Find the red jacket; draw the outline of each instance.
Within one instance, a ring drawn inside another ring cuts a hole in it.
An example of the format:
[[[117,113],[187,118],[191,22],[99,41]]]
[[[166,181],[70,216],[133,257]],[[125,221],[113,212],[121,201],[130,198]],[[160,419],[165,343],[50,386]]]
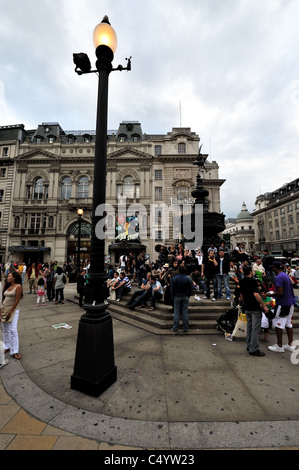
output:
[[[33,269],[31,266],[28,270],[28,278],[29,280],[32,272],[32,270]],[[35,274],[36,278],[38,278],[39,272],[37,268],[35,268]]]

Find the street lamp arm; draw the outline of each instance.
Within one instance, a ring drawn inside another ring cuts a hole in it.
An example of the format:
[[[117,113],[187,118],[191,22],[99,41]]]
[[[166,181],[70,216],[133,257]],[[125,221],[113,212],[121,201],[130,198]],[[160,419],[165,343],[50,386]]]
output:
[[[78,54],[74,54],[74,63],[76,64],[75,72],[79,75],[81,75],[93,73],[98,73],[98,70],[85,70],[81,68],[80,60],[78,60],[76,56],[78,56]],[[115,68],[112,68],[112,71],[123,71],[125,70],[130,71],[131,69],[131,57],[124,59],[127,60],[127,66],[125,67],[121,65],[117,65],[119,66]],[[85,53],[84,55],[88,58],[88,57]],[[76,63],[75,61],[76,58]]]
[[[117,68],[113,68],[112,71],[121,71],[125,70],[130,71],[131,69],[131,58],[133,57],[128,57],[130,58],[126,58],[127,62],[127,67],[121,66],[123,65],[118,65],[118,67]]]

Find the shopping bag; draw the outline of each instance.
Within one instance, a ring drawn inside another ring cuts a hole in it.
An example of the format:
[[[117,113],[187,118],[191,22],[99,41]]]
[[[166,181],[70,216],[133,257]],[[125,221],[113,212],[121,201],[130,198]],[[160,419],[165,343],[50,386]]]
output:
[[[110,300],[116,300],[116,294],[115,290],[112,290],[110,293]]]
[[[0,369],[7,365],[9,361],[6,359],[5,358],[4,346],[2,338],[0,338]]]
[[[247,334],[247,321],[246,316],[244,313],[240,312],[238,316],[238,317],[232,336],[238,338],[246,338]]]

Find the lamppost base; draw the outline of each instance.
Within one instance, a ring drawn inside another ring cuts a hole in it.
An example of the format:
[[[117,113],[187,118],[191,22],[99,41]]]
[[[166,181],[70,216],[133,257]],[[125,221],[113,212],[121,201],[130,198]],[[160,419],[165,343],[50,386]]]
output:
[[[117,369],[114,363],[114,351],[113,338],[112,319],[109,314],[103,318],[97,319],[93,321],[84,319],[84,316],[80,319],[78,333],[74,372],[71,378],[71,388],[91,396],[97,397],[111,386],[117,379]]]

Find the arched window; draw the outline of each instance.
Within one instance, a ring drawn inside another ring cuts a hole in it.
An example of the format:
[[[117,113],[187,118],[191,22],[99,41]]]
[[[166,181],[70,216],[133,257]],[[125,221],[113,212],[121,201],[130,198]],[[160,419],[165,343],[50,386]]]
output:
[[[78,182],[77,195],[78,198],[81,199],[85,199],[89,197],[89,182],[87,177],[81,177]]]
[[[71,178],[69,177],[64,177],[61,182],[61,193],[60,198],[63,199],[67,199],[71,198]]]
[[[125,197],[129,199],[135,199],[133,198],[139,199],[140,197],[140,185],[138,181],[138,183],[134,183],[134,179],[130,176],[126,176],[123,180],[123,184],[117,184],[117,197]]]
[[[177,197],[178,201],[183,201],[188,199],[189,197],[189,188],[186,186],[179,186],[177,189]]]
[[[124,178],[123,187],[123,196],[130,198],[134,198],[134,182],[132,177],[126,177]]]
[[[82,220],[80,227],[80,234],[82,238],[90,238],[91,236],[92,231],[92,227],[90,223],[86,221]],[[70,228],[68,232],[68,236],[73,235],[77,238],[79,234],[79,224],[80,223],[76,222]]]
[[[47,199],[48,195],[48,186],[46,186],[45,187],[43,178],[38,178],[34,181],[33,188],[33,199],[39,200],[42,199]]]

